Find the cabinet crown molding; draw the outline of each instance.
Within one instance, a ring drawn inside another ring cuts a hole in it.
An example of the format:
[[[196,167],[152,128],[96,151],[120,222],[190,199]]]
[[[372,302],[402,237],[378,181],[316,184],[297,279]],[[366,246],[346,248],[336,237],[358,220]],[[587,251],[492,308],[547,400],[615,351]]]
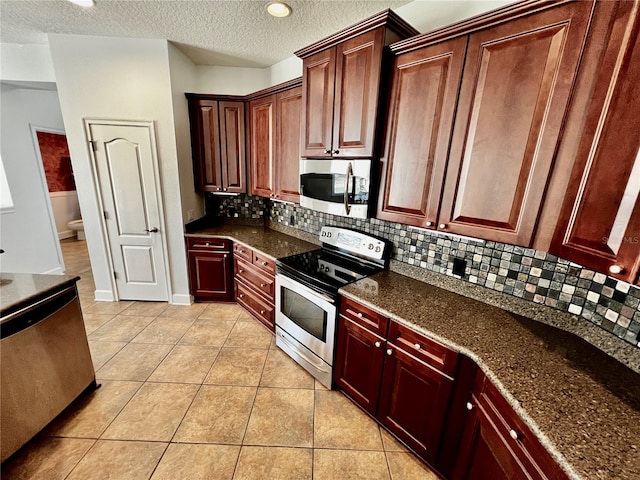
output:
[[[420,32],[414,28],[389,8],[381,12],[344,29],[321,40],[311,45],[294,52],[295,55],[303,59],[323,50],[334,46],[356,36],[371,30],[381,27],[385,27],[405,38],[418,35]]]

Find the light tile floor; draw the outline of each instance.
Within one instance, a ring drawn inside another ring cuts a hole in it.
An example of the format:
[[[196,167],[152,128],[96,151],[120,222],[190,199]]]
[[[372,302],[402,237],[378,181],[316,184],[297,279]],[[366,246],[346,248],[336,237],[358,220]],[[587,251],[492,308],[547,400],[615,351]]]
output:
[[[150,302],[93,302],[94,283],[84,241],[64,241],[62,245],[68,274],[81,276],[78,287],[99,388],[78,400],[32,441],[1,467],[3,479],[217,479],[295,479],[340,480],[351,479],[432,480],[438,477],[339,392],[328,391],[276,347],[271,333],[236,305],[197,304],[182,307]]]

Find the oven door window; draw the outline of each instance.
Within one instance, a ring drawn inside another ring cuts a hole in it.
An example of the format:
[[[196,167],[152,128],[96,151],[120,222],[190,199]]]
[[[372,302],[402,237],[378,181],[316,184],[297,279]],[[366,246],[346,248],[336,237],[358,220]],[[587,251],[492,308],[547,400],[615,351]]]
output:
[[[283,314],[289,319],[311,335],[326,343],[327,321],[327,312],[317,305],[301,295],[285,287],[281,287],[281,309]]]

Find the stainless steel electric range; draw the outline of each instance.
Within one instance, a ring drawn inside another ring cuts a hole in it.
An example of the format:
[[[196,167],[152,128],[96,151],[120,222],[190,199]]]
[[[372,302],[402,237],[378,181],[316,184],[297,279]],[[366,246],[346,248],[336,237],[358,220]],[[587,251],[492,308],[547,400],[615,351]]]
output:
[[[333,227],[323,227],[320,234],[323,248],[279,259],[276,264],[276,344],[324,385],[331,389],[339,293],[339,288],[385,269],[388,265],[391,244],[383,240],[352,230]]]

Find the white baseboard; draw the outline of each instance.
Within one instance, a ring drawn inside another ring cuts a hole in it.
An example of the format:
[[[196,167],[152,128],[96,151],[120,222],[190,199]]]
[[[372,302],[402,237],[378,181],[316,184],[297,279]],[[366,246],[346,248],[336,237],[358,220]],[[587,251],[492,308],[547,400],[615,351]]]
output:
[[[58,232],[59,240],[75,237],[75,235],[76,235],[74,230],[69,230],[65,231],[60,231]]]
[[[171,304],[180,305],[191,305],[193,302],[192,296],[188,294],[173,294],[171,300]]]
[[[95,296],[95,300],[98,301],[115,301],[115,299],[114,295],[112,291],[100,290],[95,290],[94,294]]]

